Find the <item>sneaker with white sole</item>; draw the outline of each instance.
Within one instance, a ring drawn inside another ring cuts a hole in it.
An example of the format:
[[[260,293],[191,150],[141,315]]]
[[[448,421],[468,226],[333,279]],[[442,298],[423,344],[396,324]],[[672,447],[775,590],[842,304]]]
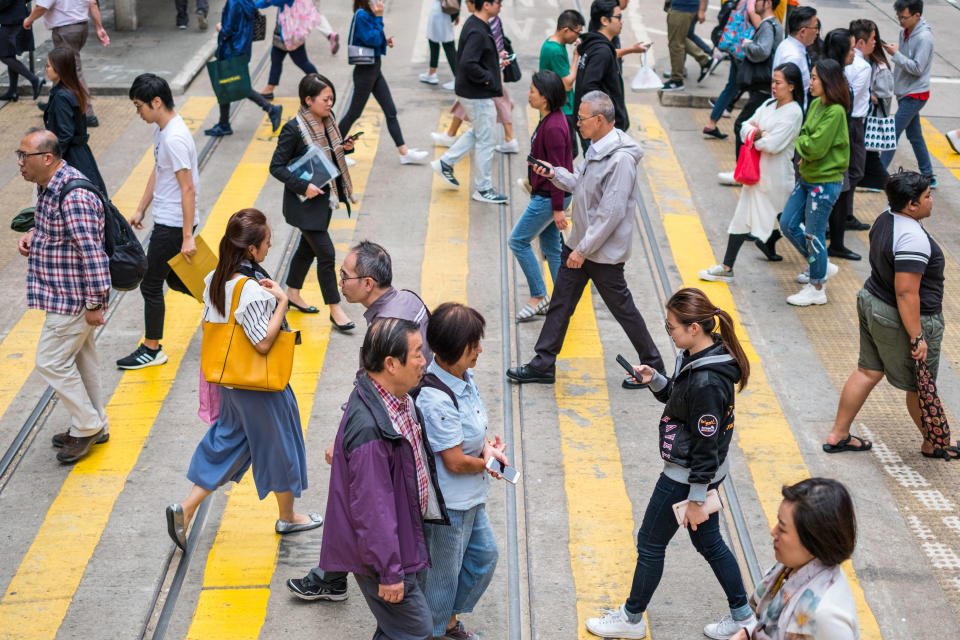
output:
[[[436,159],[430,163],[431,168],[450,186],[457,189],[460,185],[454,175],[452,166],[446,164],[440,159]]]
[[[721,172],[717,174],[717,178],[720,184],[724,185],[733,186],[741,186],[734,178],[734,174],[733,170],[728,172]]]
[[[508,154],[512,154],[519,153],[519,146],[518,142],[515,137],[513,140],[499,144],[495,146],[495,150],[500,153]]]
[[[442,88],[449,91],[453,91],[455,88],[455,80],[452,80],[442,85]]]
[[[432,85],[440,84],[436,73],[431,74],[425,73],[421,73],[418,77],[420,82]]]
[[[352,157],[346,156],[345,158],[345,162],[348,167],[354,166],[356,165],[356,161],[351,158]]]
[[[498,192],[494,188],[483,190],[476,190],[472,195],[472,199],[476,201],[494,204],[503,204],[508,202],[508,196]]]
[[[405,155],[400,155],[400,163],[405,165],[408,164],[425,164],[428,157],[428,152],[417,149],[410,148]]]
[[[734,281],[734,274],[733,269],[727,269],[723,264],[717,264],[707,269],[699,271],[699,277],[701,280],[713,282],[730,282]]]
[[[788,304],[795,306],[801,306],[822,305],[827,303],[826,289],[823,284],[819,290],[813,285],[808,283],[797,293],[788,297],[786,300]]]
[[[431,136],[436,146],[449,147],[453,145],[457,141],[458,137],[456,136],[450,136],[445,133],[435,132],[431,132]]]
[[[750,618],[740,621],[734,621],[731,615],[724,615],[718,623],[707,624],[704,628],[703,632],[706,636],[715,640],[727,640],[739,631],[756,623],[756,618],[751,615]]]
[[[516,183],[519,187],[523,189],[527,194],[532,194],[532,186],[527,178],[517,178]]]
[[[617,609],[608,611],[602,618],[587,618],[585,625],[588,631],[597,636],[604,638],[643,639],[647,636],[645,620],[641,617],[638,622],[630,622],[622,605]]]
[[[949,132],[945,134],[946,139],[954,152],[960,154],[960,130],[955,130]]]
[[[161,346],[155,350],[151,350],[141,343],[135,351],[129,355],[116,361],[116,365],[118,369],[131,370],[141,369],[147,367],[161,365],[167,362],[167,357],[163,352]]]
[[[825,277],[827,280],[838,273],[839,267],[834,263],[828,261]],[[796,281],[801,284],[809,284],[809,267],[803,272],[797,275]]]

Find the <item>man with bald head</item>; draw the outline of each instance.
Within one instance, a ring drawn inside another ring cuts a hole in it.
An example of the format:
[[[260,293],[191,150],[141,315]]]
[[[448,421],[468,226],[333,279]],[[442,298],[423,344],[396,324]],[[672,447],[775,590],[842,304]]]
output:
[[[62,159],[58,140],[52,132],[42,129],[29,129],[16,151],[21,174],[25,180],[37,184],[36,227],[19,238],[18,251],[28,258],[27,297],[29,308],[47,312],[36,351],[36,368],[46,382],[55,390],[71,417],[69,430],[53,435],[53,445],[61,449],[56,458],[63,463],[75,462],[87,454],[91,445],[108,441],[108,423],[101,395],[94,329],[104,323],[103,315],[111,284],[108,257],[104,250],[104,209],[97,194],[82,188],[73,189],[60,201],[60,193],[67,181],[85,177]]]

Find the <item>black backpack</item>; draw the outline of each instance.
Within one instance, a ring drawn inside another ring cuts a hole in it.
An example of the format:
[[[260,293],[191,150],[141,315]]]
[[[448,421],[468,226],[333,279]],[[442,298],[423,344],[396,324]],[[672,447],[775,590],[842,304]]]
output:
[[[147,260],[144,250],[128,222],[107,197],[90,181],[82,178],[75,178],[66,182],[61,189],[59,196],[59,206],[62,207],[63,201],[67,194],[75,189],[85,189],[95,194],[103,204],[105,222],[104,229],[104,248],[109,260],[109,269],[113,288],[122,291],[137,289],[147,269]]]
[[[726,0],[722,3],[718,13],[718,23],[711,32],[711,40],[714,46],[718,45],[724,29],[731,15],[736,7],[738,0]]]
[[[423,375],[419,385],[410,391],[409,393],[415,401],[423,389],[428,387],[442,391],[451,399],[455,408],[459,410],[458,402],[453,391],[433,373],[428,372]]]

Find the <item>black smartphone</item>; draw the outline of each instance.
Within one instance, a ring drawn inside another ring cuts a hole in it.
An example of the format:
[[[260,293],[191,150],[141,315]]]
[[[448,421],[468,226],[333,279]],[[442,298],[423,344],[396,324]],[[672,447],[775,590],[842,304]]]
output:
[[[541,161],[528,154],[527,160],[528,164],[531,164],[539,167],[546,171],[551,171],[551,168],[546,165]]]
[[[638,382],[642,382],[635,372],[633,367],[621,354],[617,354],[616,359],[617,363],[631,376]]]
[[[364,134],[364,131],[360,131],[347,137],[346,141],[354,141]]]

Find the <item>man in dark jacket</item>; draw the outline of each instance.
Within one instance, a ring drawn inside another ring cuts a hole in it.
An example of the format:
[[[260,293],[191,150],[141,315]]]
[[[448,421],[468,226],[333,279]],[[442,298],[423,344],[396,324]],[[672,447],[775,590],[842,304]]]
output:
[[[361,350],[364,370],[351,394],[335,440],[320,565],[324,571],[352,572],[378,624],[377,638],[429,638],[432,632],[431,614],[416,575],[431,566],[423,532],[423,522],[449,524],[437,479],[433,453],[422,429],[422,419],[408,393],[419,383],[425,367],[418,324],[405,320],[384,317],[370,324]]]
[[[591,23],[599,25],[598,30],[581,35],[578,51],[580,55],[575,88],[573,112],[578,114],[581,101],[584,95],[595,90],[603,92],[613,101],[615,116],[615,128],[626,131],[629,126],[629,118],[626,110],[622,74],[612,39],[620,34],[622,27],[622,10],[616,0],[595,0],[591,6]],[[589,147],[591,141],[580,136],[581,144],[584,151]]]
[[[431,163],[431,167],[450,187],[459,188],[459,183],[453,174],[453,166],[474,149],[474,162],[478,171],[473,199],[482,202],[501,204],[508,201],[508,197],[494,189],[491,177],[491,166],[496,138],[496,108],[492,99],[503,95],[500,69],[503,63],[488,21],[498,15],[501,7],[501,0],[476,0],[474,13],[464,23],[458,44],[455,92],[468,117],[473,123],[473,127],[463,134],[441,157]]]

